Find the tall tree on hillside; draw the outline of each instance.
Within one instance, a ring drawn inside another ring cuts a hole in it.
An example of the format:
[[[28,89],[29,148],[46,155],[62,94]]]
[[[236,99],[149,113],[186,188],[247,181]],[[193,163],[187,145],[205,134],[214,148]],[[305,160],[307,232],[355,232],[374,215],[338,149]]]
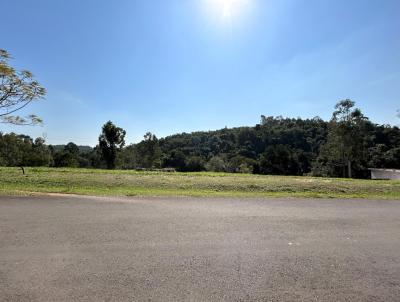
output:
[[[161,152],[158,139],[155,135],[148,131],[144,136],[144,140],[136,145],[136,151],[138,156],[137,160],[140,167],[149,169],[152,168],[160,168],[161,164]]]
[[[365,129],[366,123],[368,120],[358,108],[354,108],[355,103],[348,99],[337,102],[329,126],[327,142],[322,146],[318,161],[323,162],[329,172],[328,175],[333,176],[337,176],[334,170],[341,170],[342,176],[351,178],[353,175],[353,165],[356,163],[361,163],[365,156],[365,144],[367,140]]]
[[[126,131],[121,128],[116,126],[110,121],[103,125],[101,134],[99,137],[99,145],[103,159],[106,161],[107,167],[109,169],[114,169],[116,161],[117,153],[125,144],[125,139]]]
[[[25,107],[33,101],[41,99],[45,96],[46,91],[34,78],[32,72],[25,70],[17,71],[9,65],[10,56],[8,52],[0,48],[0,123],[7,123],[19,125],[33,125],[42,123],[42,120],[35,115],[30,115],[26,117],[23,117],[13,114]]]

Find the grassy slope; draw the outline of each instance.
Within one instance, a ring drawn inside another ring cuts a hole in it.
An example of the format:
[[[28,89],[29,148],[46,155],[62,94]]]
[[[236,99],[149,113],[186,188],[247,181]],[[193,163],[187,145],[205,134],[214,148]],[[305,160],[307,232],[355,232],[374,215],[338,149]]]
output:
[[[94,195],[137,196],[218,196],[241,197],[305,197],[400,199],[400,181],[381,181],[302,177],[268,176],[241,174],[211,173],[172,173],[96,170],[84,169],[26,168],[26,175],[22,175],[19,168],[0,168],[0,194],[15,195],[37,193],[60,193]]]

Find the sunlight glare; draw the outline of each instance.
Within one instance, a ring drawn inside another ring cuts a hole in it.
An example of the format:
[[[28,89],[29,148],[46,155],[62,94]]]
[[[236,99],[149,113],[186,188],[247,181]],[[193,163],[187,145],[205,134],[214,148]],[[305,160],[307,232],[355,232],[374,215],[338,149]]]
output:
[[[222,21],[230,21],[235,18],[237,18],[244,8],[248,5],[250,0],[206,0],[207,9],[216,17]]]

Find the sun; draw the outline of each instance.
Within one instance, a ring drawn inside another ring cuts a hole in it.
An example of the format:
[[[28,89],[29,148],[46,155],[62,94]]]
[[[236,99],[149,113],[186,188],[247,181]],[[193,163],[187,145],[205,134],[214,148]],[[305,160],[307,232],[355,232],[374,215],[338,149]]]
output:
[[[223,21],[226,21],[231,20],[238,17],[238,16],[247,5],[250,0],[205,0],[208,10],[216,17]]]

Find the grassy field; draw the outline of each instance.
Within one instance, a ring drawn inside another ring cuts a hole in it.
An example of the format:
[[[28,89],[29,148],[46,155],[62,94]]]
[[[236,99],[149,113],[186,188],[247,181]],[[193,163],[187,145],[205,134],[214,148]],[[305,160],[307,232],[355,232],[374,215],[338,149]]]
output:
[[[103,170],[59,168],[27,168],[24,176],[19,168],[0,168],[0,195],[23,195],[39,193],[56,193],[107,196],[184,196],[259,197],[309,197],[332,198],[363,198],[386,199],[400,199],[400,181],[381,181],[302,177],[252,175],[248,174],[204,173],[171,173],[127,171],[117,170],[113,171]]]

